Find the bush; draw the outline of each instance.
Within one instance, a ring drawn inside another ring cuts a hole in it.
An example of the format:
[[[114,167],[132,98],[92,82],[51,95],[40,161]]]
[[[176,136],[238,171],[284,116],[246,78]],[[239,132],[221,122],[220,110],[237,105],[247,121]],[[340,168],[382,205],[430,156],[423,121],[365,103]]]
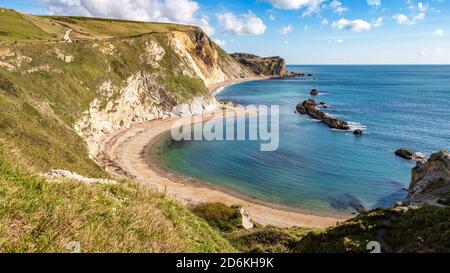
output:
[[[220,203],[205,203],[197,206],[193,208],[193,213],[207,221],[209,225],[223,232],[228,232],[243,228],[242,223],[242,216],[240,212],[240,208],[236,206],[230,207]]]

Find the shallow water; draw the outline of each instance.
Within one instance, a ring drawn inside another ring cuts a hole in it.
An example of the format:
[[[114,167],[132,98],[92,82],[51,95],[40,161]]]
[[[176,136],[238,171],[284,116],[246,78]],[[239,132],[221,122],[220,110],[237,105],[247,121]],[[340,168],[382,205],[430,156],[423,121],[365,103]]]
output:
[[[218,95],[218,99],[227,99],[243,104],[280,104],[280,148],[274,152],[260,152],[260,143],[256,141],[198,141],[173,143],[161,158],[169,168],[185,175],[211,183],[250,197],[298,209],[325,214],[347,213],[355,211],[354,207],[360,204],[367,209],[378,207],[389,207],[405,197],[410,178],[410,173],[413,163],[394,156],[392,152],[401,147],[428,154],[441,149],[448,149],[450,145],[450,66],[290,66],[289,70],[314,74],[314,78],[306,79],[258,81],[232,85]],[[315,98],[317,102],[324,101],[331,107],[325,112],[363,128],[368,134],[363,137],[355,137],[352,133],[335,131],[304,116],[294,113],[296,104],[310,97],[309,93],[312,88],[318,88],[322,94]]]

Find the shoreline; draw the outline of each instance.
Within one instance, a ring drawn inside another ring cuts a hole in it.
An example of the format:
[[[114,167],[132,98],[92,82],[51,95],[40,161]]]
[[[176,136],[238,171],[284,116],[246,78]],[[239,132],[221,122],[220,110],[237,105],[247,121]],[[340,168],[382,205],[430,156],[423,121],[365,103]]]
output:
[[[249,214],[251,219],[260,224],[282,227],[289,227],[296,226],[300,227],[323,228],[333,226],[348,219],[342,216],[321,216],[299,211],[237,194],[221,187],[187,177],[169,170],[159,161],[158,150],[162,141],[166,138],[175,122],[182,124],[192,123],[192,117],[173,117],[162,120],[156,120],[134,125],[130,128],[121,130],[109,136],[103,143],[99,158],[106,166],[107,171],[116,175],[132,179],[143,184],[148,185],[182,203],[187,206],[200,203],[220,202],[229,206],[234,205],[241,205]],[[241,109],[228,107],[213,113],[203,115],[201,122],[213,119],[217,113],[239,117],[250,113]],[[228,81],[208,86],[210,90],[213,93],[229,85],[248,81],[265,80],[273,77],[257,77],[234,81]]]

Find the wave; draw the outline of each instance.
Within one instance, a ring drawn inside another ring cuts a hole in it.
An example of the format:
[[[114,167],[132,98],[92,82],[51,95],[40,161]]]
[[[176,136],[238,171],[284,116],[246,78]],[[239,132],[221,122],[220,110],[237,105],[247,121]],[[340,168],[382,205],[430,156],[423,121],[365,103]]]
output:
[[[360,123],[356,122],[348,122],[349,127],[350,125],[350,130],[352,131],[356,130],[360,129],[358,130],[364,130],[364,132],[367,128],[368,127]]]

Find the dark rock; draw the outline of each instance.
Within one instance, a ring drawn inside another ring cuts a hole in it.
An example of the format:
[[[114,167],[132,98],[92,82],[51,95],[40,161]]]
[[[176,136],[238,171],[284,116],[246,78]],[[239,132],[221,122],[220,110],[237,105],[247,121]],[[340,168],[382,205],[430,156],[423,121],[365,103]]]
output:
[[[323,108],[327,109],[328,107],[328,105],[324,102],[320,102],[319,106],[322,108]]]
[[[321,111],[320,110],[317,106],[314,100],[310,99],[306,100],[302,103],[297,105],[296,110],[301,114],[307,114],[311,117],[318,120],[322,121],[330,127],[336,129],[343,130],[347,130],[351,129],[347,122],[328,116],[327,114]]]
[[[317,96],[319,93],[320,92],[316,89],[312,89],[310,93],[312,96]]]
[[[298,78],[303,77],[306,75],[303,73],[298,73],[290,71],[289,71],[282,77],[285,78]]]
[[[357,136],[361,136],[365,134],[364,133],[363,130],[359,129],[357,129],[352,133]]]
[[[395,155],[401,157],[405,159],[412,160],[413,160],[414,154],[411,152],[405,149],[400,149],[396,151],[395,150]]]

